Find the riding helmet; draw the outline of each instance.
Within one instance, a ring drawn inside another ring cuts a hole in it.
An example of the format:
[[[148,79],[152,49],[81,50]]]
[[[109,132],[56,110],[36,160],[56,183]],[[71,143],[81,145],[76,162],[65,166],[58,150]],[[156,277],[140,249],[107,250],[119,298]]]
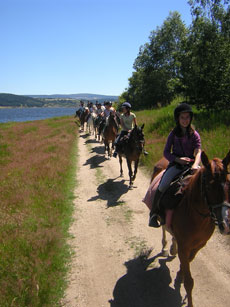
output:
[[[184,102],[182,103],[178,106],[175,108],[174,113],[174,117],[175,121],[179,121],[178,120],[180,113],[190,113],[191,119],[192,121],[193,116],[193,112],[191,106]]]
[[[131,109],[131,104],[128,102],[124,102],[121,107],[125,107]]]

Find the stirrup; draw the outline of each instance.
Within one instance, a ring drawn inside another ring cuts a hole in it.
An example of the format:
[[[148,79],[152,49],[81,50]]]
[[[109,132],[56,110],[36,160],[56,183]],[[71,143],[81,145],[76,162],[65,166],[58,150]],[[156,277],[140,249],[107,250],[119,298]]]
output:
[[[149,221],[149,227],[159,228],[161,226],[158,221],[158,217],[157,214],[152,214],[154,215],[150,216]]]

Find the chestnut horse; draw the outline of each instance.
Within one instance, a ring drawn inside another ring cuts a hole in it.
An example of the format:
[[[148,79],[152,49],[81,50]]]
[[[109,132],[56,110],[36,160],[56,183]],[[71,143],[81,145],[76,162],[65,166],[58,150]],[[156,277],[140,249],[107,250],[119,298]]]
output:
[[[145,142],[143,133],[144,123],[141,127],[135,126],[130,133],[126,141],[123,141],[121,146],[118,147],[117,150],[119,156],[120,170],[120,176],[123,176],[122,161],[122,157],[125,157],[126,159],[129,172],[129,179],[130,177],[129,184],[130,188],[131,188],[136,177],[139,162],[140,154],[142,153],[144,146]],[[134,162],[134,173],[132,170],[132,162]]]
[[[105,148],[105,155],[107,150],[108,154],[108,157],[111,157],[112,153],[112,149],[114,149],[114,144],[118,131],[118,125],[115,119],[115,115],[111,113],[110,114],[108,118],[103,132],[103,137]],[[110,143],[112,143],[112,148],[110,148]]]
[[[187,294],[188,302],[188,307],[193,307],[192,296],[192,291],[194,283],[190,270],[190,263],[195,257],[198,251],[205,246],[207,242],[213,234],[215,227],[217,223],[221,234],[230,234],[230,222],[228,216],[230,208],[229,199],[229,188],[228,173],[227,169],[230,162],[230,150],[223,160],[216,158],[210,161],[204,151],[201,153],[201,160],[203,165],[191,178],[185,190],[183,198],[174,210],[171,225],[171,232],[177,242],[178,250],[178,254],[180,262],[180,270],[178,271],[176,281],[180,282],[184,281],[184,286]],[[162,227],[164,237],[166,227]],[[165,239],[163,237],[162,244]]]

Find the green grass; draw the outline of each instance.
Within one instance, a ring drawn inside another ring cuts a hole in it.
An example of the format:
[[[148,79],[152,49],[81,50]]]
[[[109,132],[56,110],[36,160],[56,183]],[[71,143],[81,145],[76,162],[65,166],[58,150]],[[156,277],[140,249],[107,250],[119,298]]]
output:
[[[145,123],[144,131],[146,143],[145,147],[149,154],[150,155],[141,158],[141,163],[151,172],[155,164],[163,155],[163,151],[169,132],[174,128],[175,124],[173,114],[175,107],[179,104],[180,100],[177,99],[170,105],[160,109],[147,110],[136,112],[139,126],[140,124]],[[224,158],[230,148],[230,111],[227,111],[207,113],[201,112],[193,108],[194,112],[194,118],[193,123],[196,129],[200,133],[202,144],[202,148],[208,155],[210,159],[215,157]]]
[[[67,245],[68,231],[72,217],[76,168],[76,135],[77,131],[76,126],[70,117],[64,117],[35,122],[6,124],[1,124],[0,151],[0,163],[1,167],[0,178],[0,213],[1,217],[0,222],[1,241],[0,248],[0,306],[58,306],[60,299],[63,295],[66,284],[65,279],[71,254],[71,248]]]

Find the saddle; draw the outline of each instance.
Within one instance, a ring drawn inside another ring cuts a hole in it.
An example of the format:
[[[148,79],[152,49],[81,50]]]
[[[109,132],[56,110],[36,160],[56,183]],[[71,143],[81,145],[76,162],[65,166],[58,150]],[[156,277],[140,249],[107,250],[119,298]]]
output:
[[[184,196],[184,191],[189,182],[190,179],[192,175],[191,168],[186,168],[184,171],[175,177],[168,188],[163,194],[162,196],[161,196],[159,208],[160,206],[160,212],[170,209],[170,210],[175,209]]]

